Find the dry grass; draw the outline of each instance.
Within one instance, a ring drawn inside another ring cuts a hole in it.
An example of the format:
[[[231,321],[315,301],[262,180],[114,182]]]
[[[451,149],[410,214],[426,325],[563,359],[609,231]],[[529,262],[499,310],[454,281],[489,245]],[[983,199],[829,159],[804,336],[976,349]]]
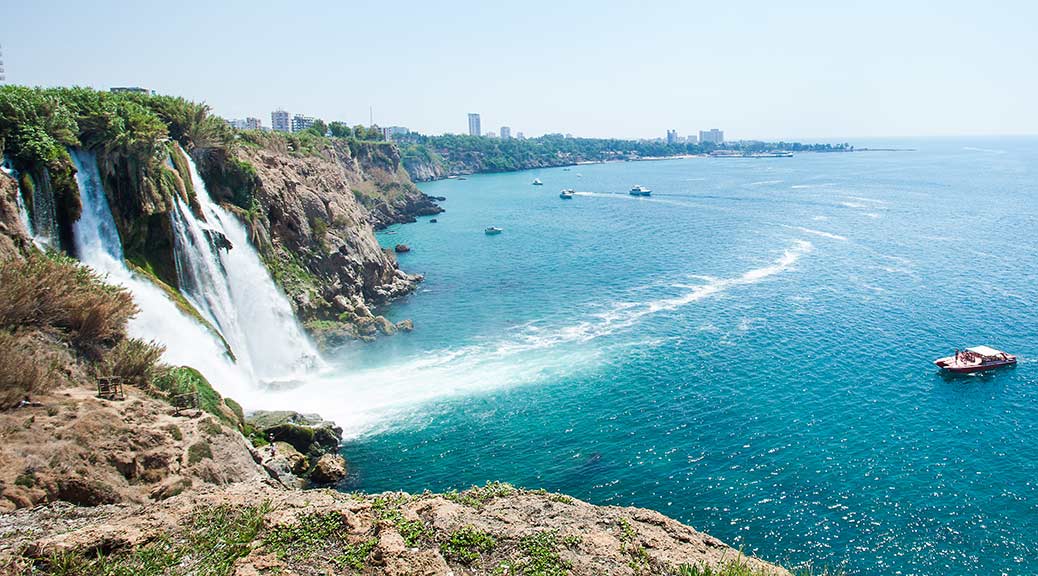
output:
[[[12,407],[23,399],[57,387],[82,359],[99,375],[120,377],[125,383],[146,388],[161,369],[159,362],[163,349],[152,343],[126,337],[126,322],[139,310],[125,289],[107,284],[94,272],[65,256],[29,253],[24,260],[0,260],[0,410]]]
[[[123,288],[106,284],[96,274],[67,257],[51,255],[29,254],[25,261],[9,260],[0,263],[0,329],[11,331],[32,328],[48,333],[57,333],[85,354],[96,357],[106,348],[112,346],[125,337],[126,323],[138,310],[129,293]]]
[[[113,348],[105,354],[103,363],[101,365],[105,376],[114,376],[119,378],[126,384],[134,385],[146,389],[150,387],[153,379],[158,376],[163,367],[158,363],[165,348],[155,343],[133,338],[128,338],[121,341]]]
[[[0,331],[0,409],[8,409],[18,405],[22,400],[50,389],[62,379],[60,374],[55,368],[53,358],[49,357],[32,338]]]

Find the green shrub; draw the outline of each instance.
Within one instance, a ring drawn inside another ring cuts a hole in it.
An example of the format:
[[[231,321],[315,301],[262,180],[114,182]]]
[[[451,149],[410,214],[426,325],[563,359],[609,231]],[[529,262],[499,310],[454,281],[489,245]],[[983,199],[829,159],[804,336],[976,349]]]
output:
[[[200,441],[188,447],[188,464],[193,465],[204,459],[213,459],[212,449],[207,441]]]
[[[121,550],[109,555],[91,550],[88,556],[81,552],[69,552],[56,554],[43,559],[35,564],[29,574],[45,574],[67,576],[162,576],[174,574],[181,575],[228,576],[233,573],[235,562],[251,553],[251,544],[262,530],[264,515],[271,510],[268,503],[257,506],[240,508],[220,506],[201,509],[193,515],[190,523],[177,534],[164,536],[143,546]]]
[[[571,566],[558,555],[558,533],[554,530],[538,532],[521,538],[519,547],[525,557],[519,562],[520,574],[542,576],[566,576]]]
[[[447,541],[441,544],[441,552],[449,559],[468,565],[476,561],[482,553],[492,550],[496,545],[495,539],[488,533],[477,529],[471,526],[467,526],[451,533]]]
[[[35,486],[37,481],[34,470],[26,470],[26,471],[18,475],[15,479],[14,483],[15,485],[27,488],[31,488]]]
[[[476,508],[482,508],[485,504],[498,497],[503,497],[511,495],[517,492],[516,488],[510,484],[494,481],[486,483],[483,487],[474,486],[460,493],[454,490],[444,493],[443,497],[448,500],[461,504]]]
[[[290,524],[278,525],[270,529],[264,539],[264,546],[279,558],[308,558],[331,543],[343,540],[348,530],[348,526],[343,515],[336,512],[304,514]]]

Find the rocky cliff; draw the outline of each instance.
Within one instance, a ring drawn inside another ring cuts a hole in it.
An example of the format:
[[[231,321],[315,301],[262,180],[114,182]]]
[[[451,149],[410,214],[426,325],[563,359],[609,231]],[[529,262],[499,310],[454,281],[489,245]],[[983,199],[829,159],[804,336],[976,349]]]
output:
[[[29,241],[28,233],[22,224],[19,217],[16,196],[19,192],[17,182],[5,174],[0,173],[0,260],[19,257],[21,249],[25,247]]]
[[[203,105],[165,96],[103,93],[81,88],[36,89],[0,86],[0,147],[6,160],[23,175],[22,195],[31,207],[34,195],[43,191],[53,209],[31,216],[53,220],[55,245],[74,257],[73,226],[81,209],[74,162],[68,150],[76,148],[95,159],[126,259],[141,271],[177,291],[179,287],[172,214],[179,196],[203,219],[186,153],[193,158],[212,198],[246,222],[270,272],[288,295],[299,317],[317,334],[337,340],[354,337],[368,338],[397,329],[371,310],[413,290],[421,276],[401,272],[392,254],[382,251],[373,235],[376,229],[443,211],[414,185],[403,166],[399,150],[393,143],[324,137],[312,133],[290,134],[233,131]]]
[[[236,212],[249,226],[253,239],[277,282],[287,294],[301,319],[319,339],[331,344],[351,337],[369,338],[378,333],[391,333],[397,329],[371,310],[413,290],[422,277],[400,271],[392,252],[380,248],[373,231],[392,223],[413,221],[414,217],[443,211],[411,182],[401,165],[395,146],[327,138],[309,142],[306,150],[298,150],[299,144],[278,134],[254,134],[228,158],[199,148],[194,153],[211,194],[226,205],[233,205],[242,188],[248,189],[253,209],[236,208]],[[226,175],[226,166],[248,166],[248,176],[243,183]]]
[[[149,506],[112,505],[83,509],[54,505],[0,516],[0,565],[41,574],[75,574],[143,573],[158,555],[175,574],[200,574],[206,562],[226,567],[220,574],[255,576],[263,574],[468,575],[533,575],[612,576],[704,574],[703,569],[747,576],[790,576],[785,569],[745,555],[716,539],[645,508],[598,507],[559,494],[520,490],[504,484],[493,484],[459,493],[410,495],[405,493],[345,494],[329,490],[289,491],[262,484],[243,483],[221,488],[203,488]],[[91,557],[97,550],[105,553],[103,561]]]

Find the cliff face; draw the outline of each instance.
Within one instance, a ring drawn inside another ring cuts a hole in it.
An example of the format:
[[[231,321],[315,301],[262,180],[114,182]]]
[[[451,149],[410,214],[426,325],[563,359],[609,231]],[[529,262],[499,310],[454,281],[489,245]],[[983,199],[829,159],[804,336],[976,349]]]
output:
[[[436,180],[444,178],[448,175],[447,167],[441,162],[424,158],[404,158],[403,165],[412,180],[419,182],[423,182]]]
[[[285,142],[272,135],[254,145],[237,147],[233,160],[200,154],[196,156],[210,192],[220,201],[230,202],[236,191],[217,176],[221,166],[233,161],[251,166],[250,184],[256,209],[235,211],[249,226],[254,244],[258,247],[276,281],[284,289],[301,319],[321,341],[326,333],[332,342],[351,337],[369,338],[379,331],[389,333],[396,328],[371,312],[371,308],[411,292],[422,277],[401,272],[391,251],[382,250],[374,236],[375,229],[397,222],[413,221],[415,216],[443,211],[416,188],[401,167],[395,146],[385,144],[328,140],[302,155],[286,148]]]
[[[16,196],[19,192],[17,182],[5,174],[0,173],[0,260],[19,257],[20,249],[29,243],[28,233],[23,226],[19,217]]]

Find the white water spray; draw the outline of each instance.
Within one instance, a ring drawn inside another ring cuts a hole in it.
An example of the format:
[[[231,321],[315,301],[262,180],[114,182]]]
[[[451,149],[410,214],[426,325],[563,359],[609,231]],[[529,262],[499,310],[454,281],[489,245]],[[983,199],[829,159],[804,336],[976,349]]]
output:
[[[70,153],[77,170],[76,177],[83,209],[81,216],[74,226],[75,251],[80,261],[104,276],[108,281],[125,287],[130,291],[141,312],[128,323],[130,336],[155,341],[165,346],[164,361],[177,365],[189,365],[199,370],[223,393],[248,403],[255,395],[251,374],[237,365],[227,356],[223,344],[198,322],[181,312],[165,293],[150,281],[136,276],[125,265],[121,243],[102,185],[94,154],[84,150],[72,149]]]
[[[644,341],[610,342],[606,337],[632,329],[652,316],[680,309],[739,287],[753,285],[792,269],[801,257],[811,252],[814,246],[806,240],[797,240],[774,261],[732,277],[722,278],[695,276],[701,283],[672,285],[683,292],[673,296],[648,300],[619,302],[606,312],[589,314],[587,319],[560,327],[549,320],[528,323],[506,338],[463,347],[430,352],[402,363],[350,371],[348,382],[334,374],[312,379],[299,388],[273,391],[259,399],[256,408],[271,409],[289,405],[298,411],[319,413],[343,426],[346,439],[377,432],[391,422],[397,427],[403,422],[421,421],[429,415],[422,405],[448,398],[563,378],[601,365],[601,358],[615,347],[644,346]]]
[[[314,369],[319,362],[319,355],[298,324],[288,301],[274,283],[254,248],[250,245],[245,227],[238,219],[212,201],[193,161],[185,154],[198,203],[205,221],[198,219],[185,203],[178,198],[173,216],[176,263],[182,291],[191,302],[223,335],[238,358],[261,382],[297,381]]]

